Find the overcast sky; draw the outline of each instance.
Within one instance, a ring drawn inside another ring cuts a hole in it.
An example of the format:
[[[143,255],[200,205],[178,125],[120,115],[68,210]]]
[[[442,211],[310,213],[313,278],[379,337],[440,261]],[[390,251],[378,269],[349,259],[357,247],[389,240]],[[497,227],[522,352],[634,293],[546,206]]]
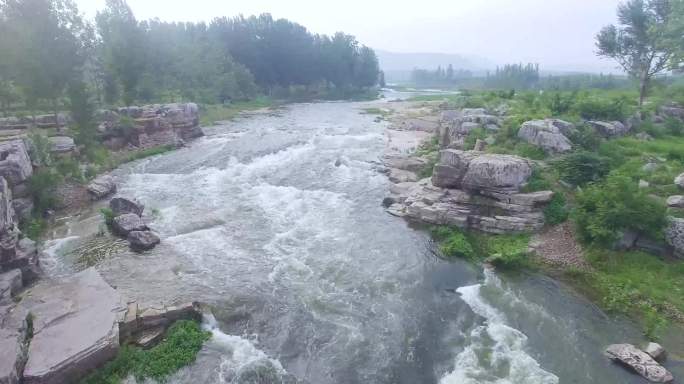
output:
[[[219,16],[249,15],[267,12],[300,23],[313,32],[330,34],[340,30],[355,35],[360,42],[374,48],[399,52],[438,52],[477,56],[488,59],[491,63],[520,62],[537,62],[546,70],[612,71],[616,67],[612,62],[595,57],[594,36],[603,25],[614,23],[616,6],[621,0],[423,0],[419,1],[383,0],[198,0],[127,0],[139,19],[156,18],[166,21],[207,21]],[[91,17],[104,6],[105,0],[76,0],[82,12]]]

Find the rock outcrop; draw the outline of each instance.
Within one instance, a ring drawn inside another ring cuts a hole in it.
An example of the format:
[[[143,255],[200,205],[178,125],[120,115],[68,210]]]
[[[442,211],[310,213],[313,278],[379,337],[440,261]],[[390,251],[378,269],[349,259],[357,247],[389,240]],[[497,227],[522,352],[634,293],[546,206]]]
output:
[[[670,218],[668,226],[665,232],[665,237],[666,241],[673,249],[675,256],[682,258],[684,258],[684,219],[680,218]]]
[[[33,169],[26,145],[23,140],[10,140],[12,141],[0,142],[0,174],[7,182],[14,193],[13,196],[18,197],[23,197],[24,193],[19,192],[18,189],[25,189],[25,182],[33,173]]]
[[[25,319],[12,329],[6,328],[0,328],[0,383],[5,384],[17,384],[21,382],[22,373],[26,362],[27,331],[28,327],[27,323]]]
[[[657,362],[650,355],[630,344],[615,344],[607,347],[606,354],[610,359],[623,365],[629,368],[648,380],[655,383],[668,383],[673,381],[673,377],[671,373]]]
[[[390,189],[391,195],[386,200],[386,204],[392,204],[386,209],[390,214],[437,225],[448,225],[494,233],[532,232],[540,230],[544,224],[543,208],[551,200],[553,193],[549,191],[529,193],[519,193],[520,188],[526,183],[532,172],[531,167],[527,160],[515,156],[483,154],[479,152],[448,149],[440,152],[440,162],[435,166],[432,178],[413,183],[408,182],[395,184]]]
[[[676,104],[670,104],[668,105],[663,106],[659,108],[660,114],[661,114],[667,117],[671,117],[676,118],[682,120],[684,120],[684,107],[681,106]]]
[[[106,145],[113,149],[119,149],[128,144],[141,148],[145,148],[166,145],[180,146],[183,142],[203,135],[202,131],[199,125],[199,107],[194,103],[173,103],[175,104],[149,105],[138,107],[132,107],[120,108],[114,111],[98,111],[99,130]]]
[[[498,130],[501,122],[499,117],[489,114],[484,108],[477,108],[473,109],[451,110],[442,112],[439,124],[438,133],[438,139],[440,148],[446,148],[463,149],[465,139],[472,130],[480,128],[492,131]]]
[[[23,384],[44,384],[76,382],[90,371],[102,365],[115,356],[119,349],[119,332],[118,321],[121,317],[125,307],[118,293],[102,279],[95,269],[91,268],[60,281],[42,281],[31,289],[31,294],[26,296],[18,305],[17,313],[26,312],[33,314],[33,334],[28,351],[28,358],[23,374]]]
[[[17,269],[21,272],[23,284],[31,282],[37,278],[39,261],[35,243],[28,239],[21,239],[21,234],[18,228],[17,216],[14,210],[14,202],[12,198],[12,193],[8,184],[3,177],[0,176],[0,274]]]
[[[125,314],[119,323],[119,335],[121,344],[131,343],[139,345],[146,348],[157,342],[163,335],[170,325],[179,320],[190,320],[201,321],[201,312],[199,303],[195,302],[169,306],[162,305],[152,306],[145,308],[140,308],[137,302],[132,302],[127,305]]]
[[[53,136],[48,138],[50,145],[50,150],[53,154],[62,155],[67,154],[73,152],[76,148],[76,146],[73,138],[66,136]]]
[[[518,133],[518,138],[538,147],[549,153],[563,153],[572,150],[572,144],[566,136],[575,128],[572,124],[559,119],[548,119],[544,120],[534,120],[523,123]]]
[[[600,135],[607,138],[622,136],[628,133],[630,129],[630,127],[618,121],[607,122],[599,121],[589,121],[588,124]]]

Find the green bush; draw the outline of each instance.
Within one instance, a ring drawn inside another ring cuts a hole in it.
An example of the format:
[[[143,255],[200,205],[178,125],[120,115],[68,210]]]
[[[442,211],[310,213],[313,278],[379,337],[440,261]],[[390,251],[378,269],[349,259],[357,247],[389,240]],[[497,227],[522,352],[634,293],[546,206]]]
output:
[[[669,135],[680,136],[684,133],[684,124],[680,119],[670,117],[666,119],[665,124],[665,129]]]
[[[453,229],[448,237],[440,244],[440,249],[443,254],[450,257],[454,256],[469,259],[475,258],[476,254],[470,242],[464,234],[457,230]]]
[[[464,142],[464,150],[472,150],[475,146],[476,142],[478,139],[482,140],[486,138],[486,131],[482,128],[477,128],[470,131],[467,135]]]
[[[609,159],[590,152],[581,151],[569,154],[553,162],[553,166],[558,173],[561,180],[576,186],[582,186],[588,183],[598,181],[607,175],[610,170]]]
[[[167,332],[166,338],[158,345],[148,350],[127,346],[122,348],[115,359],[108,363],[100,370],[82,380],[81,384],[119,384],[130,375],[134,376],[138,383],[150,379],[163,382],[168,376],[183,367],[193,363],[204,342],[211,337],[210,333],[202,330],[197,322],[182,320],[172,325]]]
[[[108,226],[112,224],[113,222],[114,216],[114,212],[109,208],[101,208],[100,211],[101,215],[102,215],[105,222]]]
[[[56,162],[55,166],[60,175],[67,179],[71,179],[79,182],[84,180],[84,177],[80,167],[80,163],[72,158],[63,158]]]
[[[575,105],[574,110],[583,118],[589,120],[624,120],[627,116],[629,112],[628,103],[625,98],[611,98],[591,96],[580,97]]]
[[[601,137],[597,133],[595,129],[590,126],[586,124],[577,124],[577,129],[570,133],[569,138],[576,148],[580,148],[584,150],[590,151],[594,151],[600,147],[601,141]]]
[[[523,267],[529,265],[528,250],[530,236],[526,234],[510,235],[487,235],[481,234],[477,236],[477,242],[481,248],[480,252],[485,255],[490,263],[500,268],[511,269]]]
[[[655,238],[662,238],[662,231],[666,224],[666,207],[662,202],[649,196],[639,188],[636,182],[628,177],[617,174],[609,176],[605,181],[590,185],[576,196],[577,207],[574,216],[578,231],[584,240],[588,242],[596,242],[608,246],[618,239],[624,231],[631,230]]]
[[[51,151],[51,145],[47,137],[39,132],[35,131],[28,134],[29,141],[29,153],[32,161],[38,165],[43,166],[48,166],[52,165]]]
[[[28,189],[33,199],[35,210],[38,214],[41,214],[47,210],[55,207],[58,202],[54,192],[62,181],[61,175],[50,168],[44,168],[36,171],[33,174],[28,180]]]
[[[544,210],[544,215],[546,224],[551,226],[560,224],[564,222],[568,219],[569,213],[564,195],[558,192],[555,192],[551,200]]]
[[[21,232],[30,239],[37,241],[47,228],[47,222],[42,218],[36,217],[25,223],[22,223],[21,228]]]
[[[552,186],[551,182],[545,178],[540,169],[534,168],[530,177],[527,184],[522,188],[522,193],[528,193],[540,191],[551,190]]]

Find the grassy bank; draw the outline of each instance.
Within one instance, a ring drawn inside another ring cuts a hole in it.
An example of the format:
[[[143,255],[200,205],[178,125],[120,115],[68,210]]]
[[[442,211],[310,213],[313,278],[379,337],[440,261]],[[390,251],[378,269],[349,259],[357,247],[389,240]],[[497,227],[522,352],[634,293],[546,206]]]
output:
[[[204,342],[211,337],[210,333],[202,330],[197,322],[184,320],[175,323],[167,332],[165,339],[153,348],[146,350],[140,348],[129,346],[122,347],[115,359],[108,363],[104,367],[82,380],[80,384],[118,384],[130,376],[135,377],[136,381],[141,383],[148,379],[162,382],[170,375],[182,368],[193,363]]]
[[[640,322],[648,338],[657,339],[673,323],[684,323],[684,261],[638,251],[615,251],[613,246],[626,232],[632,232],[657,244],[663,244],[667,216],[684,217],[684,209],[666,208],[665,198],[683,193],[674,183],[674,178],[684,171],[684,121],[661,116],[656,119],[660,106],[672,102],[684,102],[684,88],[679,86],[656,90],[643,107],[637,106],[637,92],[628,90],[600,90],[528,92],[500,91],[480,91],[416,96],[413,101],[444,105],[451,109],[466,108],[485,108],[492,113],[505,111],[498,131],[489,133],[479,128],[471,131],[465,141],[465,150],[477,139],[488,139],[487,152],[517,155],[537,160],[533,175],[523,192],[548,189],[556,192],[554,199],[545,212],[546,223],[553,225],[571,219],[585,251],[584,256],[590,268],[583,270],[568,269],[560,272],[560,277],[594,300],[609,312],[629,315]],[[462,257],[479,262],[486,261],[510,268],[538,268],[558,276],[559,270],[549,268],[526,253],[525,237],[483,235],[441,228],[433,232],[443,254],[449,257]],[[574,149],[563,155],[548,153],[518,139],[518,131],[523,122],[545,118],[558,118],[574,123],[576,130],[568,136]],[[625,122],[631,119],[632,131],[620,138],[606,139],[597,134],[587,121],[592,120]],[[435,148],[426,148],[426,152],[433,152]]]
[[[249,101],[240,101],[229,104],[205,104],[200,107],[200,122],[201,126],[208,126],[216,124],[216,122],[230,120],[234,118],[244,111],[254,110],[271,107],[280,103],[266,97],[259,97]]]

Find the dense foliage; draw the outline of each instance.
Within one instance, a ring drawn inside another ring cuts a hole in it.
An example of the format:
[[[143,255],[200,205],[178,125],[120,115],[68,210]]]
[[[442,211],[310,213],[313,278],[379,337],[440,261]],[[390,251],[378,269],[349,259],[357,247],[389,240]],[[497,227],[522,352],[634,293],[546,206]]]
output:
[[[377,84],[379,73],[377,57],[372,49],[359,44],[353,36],[340,33],[331,36],[312,34],[301,25],[265,14],[252,17],[218,18],[209,23],[169,23],[156,20],[138,21],[125,0],[107,0],[107,7],[97,14],[95,26],[82,17],[71,0],[2,0],[0,6],[0,105],[5,109],[15,106],[28,110],[44,109],[57,110],[68,88],[72,106],[84,107],[89,93],[94,93],[100,104],[110,105],[185,99],[209,103],[220,103],[251,99],[260,93],[287,97],[291,92],[309,93],[315,96],[333,95],[344,97]]]
[[[654,238],[662,237],[662,231],[666,224],[665,214],[666,208],[664,203],[647,195],[630,177],[615,174],[608,177],[602,182],[593,184],[577,194],[577,207],[575,213],[576,224],[580,234],[587,241],[609,245],[620,238],[625,231],[632,231]]]

